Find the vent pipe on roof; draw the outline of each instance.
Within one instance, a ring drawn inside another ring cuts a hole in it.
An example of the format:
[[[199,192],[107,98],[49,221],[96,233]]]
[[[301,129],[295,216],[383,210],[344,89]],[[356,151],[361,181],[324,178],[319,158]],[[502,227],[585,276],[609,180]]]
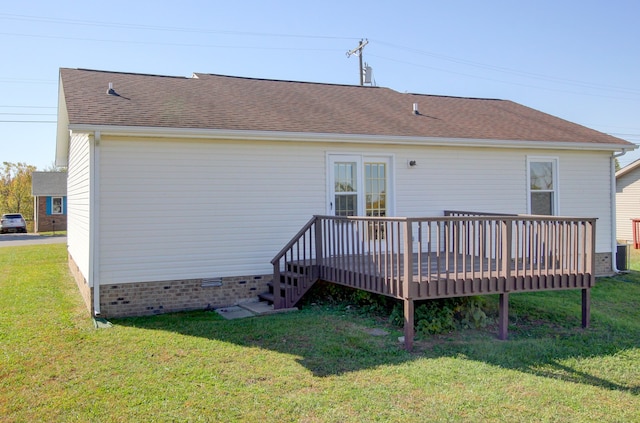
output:
[[[413,103],[413,114],[418,115],[420,114],[418,108],[418,103]]]
[[[108,86],[107,94],[111,95],[115,95],[116,93],[114,89],[113,88],[113,83],[110,82]]]

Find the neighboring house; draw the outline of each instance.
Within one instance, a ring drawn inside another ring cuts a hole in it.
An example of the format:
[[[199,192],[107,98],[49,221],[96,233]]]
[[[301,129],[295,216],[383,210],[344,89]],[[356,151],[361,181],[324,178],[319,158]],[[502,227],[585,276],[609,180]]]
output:
[[[623,243],[631,243],[636,241],[636,244],[640,244],[640,232],[634,236],[634,227],[638,226],[636,230],[640,231],[640,160],[637,160],[632,163],[617,171],[615,175],[616,181],[616,227],[617,239]],[[635,220],[639,221],[637,225],[632,222]],[[640,248],[640,245],[634,245],[635,248]]]
[[[615,272],[613,254],[615,250],[614,155],[635,148],[633,144],[506,100],[466,98],[400,93],[386,88],[254,79],[195,73],[191,78],[61,68],[60,76],[56,165],[68,167],[68,251],[71,266],[89,308],[105,317],[136,315],[232,305],[265,291],[275,272],[271,260],[313,216],[443,217],[445,210],[466,210],[501,213],[588,217],[592,221],[579,223],[590,229],[596,218],[595,235],[587,230],[576,243],[593,243],[580,261],[590,265],[573,286],[588,290],[595,275]],[[390,239],[394,236],[389,226],[354,230],[350,238]],[[486,225],[484,230],[492,230],[512,218],[503,218]],[[496,250],[497,231],[486,244],[488,253]],[[465,225],[455,236],[464,236],[475,230]],[[347,226],[336,224],[318,230],[342,230]],[[415,244],[419,242],[420,228],[411,233]],[[317,243],[309,248],[310,257],[322,246]],[[519,283],[518,276],[495,279]],[[470,295],[464,284],[462,280],[460,295]],[[412,266],[411,257],[397,267]],[[388,244],[381,249],[389,252],[396,246]],[[543,237],[531,237],[531,246]],[[526,222],[518,225],[536,230]]]
[[[67,172],[32,172],[32,195],[34,198],[34,232],[67,231]]]

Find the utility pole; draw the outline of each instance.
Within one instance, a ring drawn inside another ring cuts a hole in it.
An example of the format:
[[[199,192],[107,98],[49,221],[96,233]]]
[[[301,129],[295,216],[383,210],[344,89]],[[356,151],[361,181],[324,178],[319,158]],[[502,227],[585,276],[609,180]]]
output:
[[[351,50],[346,53],[347,57],[350,57],[355,54],[359,56],[360,83],[362,87],[364,84],[364,79],[363,56],[363,51],[364,47],[368,44],[368,39],[360,39],[359,46]]]

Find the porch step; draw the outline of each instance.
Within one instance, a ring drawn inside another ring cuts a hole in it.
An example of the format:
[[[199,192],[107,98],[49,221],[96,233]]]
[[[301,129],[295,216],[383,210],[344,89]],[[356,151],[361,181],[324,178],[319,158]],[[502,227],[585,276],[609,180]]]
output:
[[[273,306],[274,300],[274,290],[273,281],[267,282],[268,290],[269,291],[258,294],[258,298],[262,301],[264,301]],[[291,285],[287,285],[283,282],[280,286],[281,296],[284,296],[285,290],[288,289],[292,289]]]
[[[239,306],[247,310],[255,315],[263,315],[279,313],[285,312],[298,311],[298,307],[278,309],[274,309],[273,305],[268,303],[265,301],[257,301],[255,302],[240,303]]]
[[[274,302],[274,297],[273,292],[264,292],[259,294],[258,293],[258,298],[263,302],[265,302],[272,306]]]

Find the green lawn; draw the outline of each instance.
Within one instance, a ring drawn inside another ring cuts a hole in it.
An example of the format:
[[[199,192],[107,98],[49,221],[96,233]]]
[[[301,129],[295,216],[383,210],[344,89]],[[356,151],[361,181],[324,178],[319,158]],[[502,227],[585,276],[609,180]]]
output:
[[[413,353],[404,352],[397,340],[402,331],[372,317],[364,317],[351,309],[311,307],[300,312],[225,322],[213,312],[194,312],[144,318],[114,320],[110,329],[95,329],[67,270],[64,244],[0,249],[0,422],[62,421],[95,422],[188,421],[333,422],[518,421],[615,422],[640,421],[640,272],[599,280],[592,292],[592,326],[586,330],[580,329],[580,291],[510,295],[510,339],[504,343],[495,338],[495,327],[418,339]],[[640,258],[634,250],[633,266],[640,271]],[[389,335],[375,336],[370,330],[385,329]]]

